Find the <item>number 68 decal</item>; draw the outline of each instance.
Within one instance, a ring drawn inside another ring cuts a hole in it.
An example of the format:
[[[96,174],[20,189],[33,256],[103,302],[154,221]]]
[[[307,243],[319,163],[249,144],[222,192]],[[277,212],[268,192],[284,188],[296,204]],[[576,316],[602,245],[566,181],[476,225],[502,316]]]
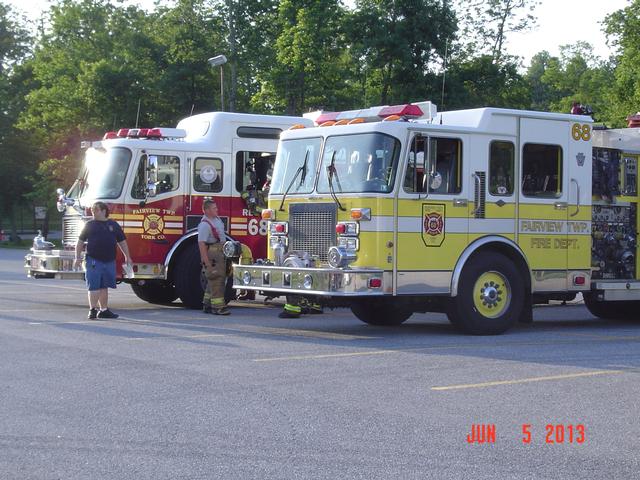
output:
[[[591,130],[590,125],[584,124],[574,123],[571,130],[572,138],[577,141],[581,140],[588,141],[591,139]]]
[[[255,218],[251,218],[248,223],[248,231],[249,235],[260,235],[265,236],[267,233],[267,220],[259,220]]]

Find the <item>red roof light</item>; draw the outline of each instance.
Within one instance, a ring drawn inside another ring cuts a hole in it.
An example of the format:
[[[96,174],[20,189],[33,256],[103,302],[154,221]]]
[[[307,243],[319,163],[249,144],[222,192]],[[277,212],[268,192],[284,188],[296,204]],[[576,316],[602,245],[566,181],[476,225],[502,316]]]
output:
[[[323,112],[316,120],[315,118],[315,123],[318,125],[322,125],[323,123],[331,121],[335,121],[340,113],[341,112]]]
[[[117,133],[117,137],[122,137],[120,138],[127,137],[127,136],[129,132],[129,129],[127,128],[121,128],[123,129],[119,129]]]
[[[378,113],[378,116],[382,118],[387,117],[393,115],[408,117],[421,117],[423,114],[422,110],[417,105],[409,104],[403,105],[397,105],[393,106],[385,107]]]

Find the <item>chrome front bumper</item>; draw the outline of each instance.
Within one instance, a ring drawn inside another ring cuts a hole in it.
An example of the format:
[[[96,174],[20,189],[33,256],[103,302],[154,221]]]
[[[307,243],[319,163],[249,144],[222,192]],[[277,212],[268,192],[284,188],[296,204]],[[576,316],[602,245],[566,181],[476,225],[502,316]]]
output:
[[[84,270],[79,271],[74,269],[74,263],[75,251],[67,250],[36,250],[32,249],[32,253],[25,255],[25,267],[28,277],[39,278],[77,279],[84,280]]]
[[[277,292],[281,294],[294,294],[328,296],[379,296],[392,293],[391,273],[378,269],[363,269],[299,268],[261,265],[241,265],[233,264],[233,288],[240,289],[273,292]],[[380,279],[382,283],[381,287],[375,288],[370,287],[368,282],[372,279]]]

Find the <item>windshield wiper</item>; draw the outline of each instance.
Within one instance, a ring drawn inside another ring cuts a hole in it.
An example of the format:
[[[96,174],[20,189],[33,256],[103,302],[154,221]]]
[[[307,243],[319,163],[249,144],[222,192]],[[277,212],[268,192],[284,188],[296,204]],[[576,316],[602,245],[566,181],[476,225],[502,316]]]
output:
[[[330,193],[332,198],[342,212],[346,210],[341,204],[335,193],[333,185],[333,176],[335,175],[340,191],[342,191],[335,167],[335,161],[336,151],[334,151],[331,160],[330,164],[327,168],[327,173]]]
[[[279,209],[279,211],[283,211],[283,207],[285,200],[297,177],[302,173],[302,174],[298,188],[303,185],[306,178],[307,170],[307,165],[309,154],[309,150],[307,150],[305,156],[303,164],[297,169],[290,183],[284,193]]]

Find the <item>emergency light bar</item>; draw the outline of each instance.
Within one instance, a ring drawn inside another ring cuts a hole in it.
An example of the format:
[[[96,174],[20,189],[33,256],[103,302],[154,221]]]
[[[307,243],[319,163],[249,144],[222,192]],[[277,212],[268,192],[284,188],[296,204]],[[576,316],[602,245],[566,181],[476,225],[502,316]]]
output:
[[[405,119],[418,119],[431,120],[437,115],[437,107],[429,101],[419,102],[419,103],[388,106],[389,105],[372,107],[366,109],[337,112],[327,112],[319,111],[303,114],[303,117],[313,120],[318,126],[341,125],[356,123],[381,121],[386,119],[390,120]]]
[[[105,140],[120,138],[135,138],[158,139],[178,139],[186,137],[186,130],[174,128],[133,128],[132,129],[126,128],[119,129],[117,132],[113,131],[106,132],[103,138]]]

